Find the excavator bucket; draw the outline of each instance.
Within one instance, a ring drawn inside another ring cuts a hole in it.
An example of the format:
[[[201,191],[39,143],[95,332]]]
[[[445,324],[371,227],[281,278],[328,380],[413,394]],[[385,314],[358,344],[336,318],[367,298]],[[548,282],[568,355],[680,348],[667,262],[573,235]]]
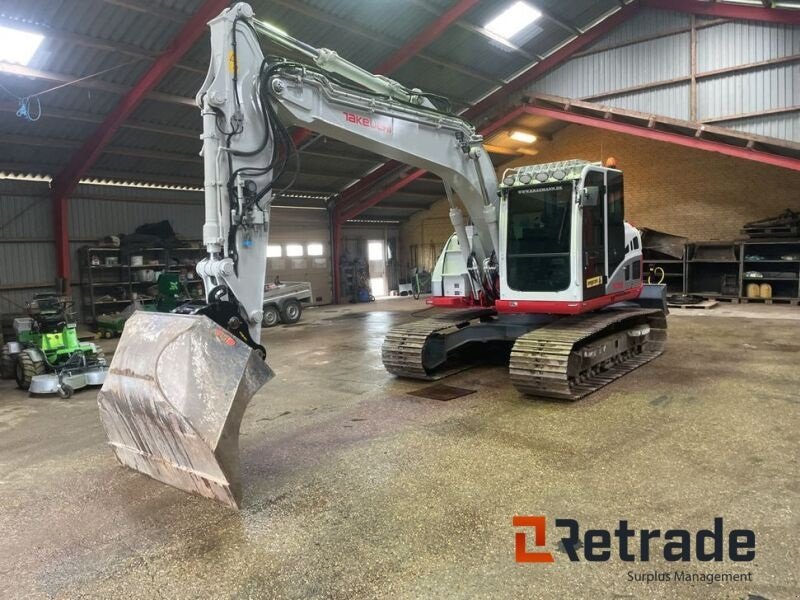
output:
[[[118,460],[124,465],[174,487],[214,499],[237,509],[241,499],[238,440],[241,420],[252,395],[273,376],[273,372],[250,347],[204,316],[167,314],[138,311],[127,321],[104,384],[98,396],[101,421]]]

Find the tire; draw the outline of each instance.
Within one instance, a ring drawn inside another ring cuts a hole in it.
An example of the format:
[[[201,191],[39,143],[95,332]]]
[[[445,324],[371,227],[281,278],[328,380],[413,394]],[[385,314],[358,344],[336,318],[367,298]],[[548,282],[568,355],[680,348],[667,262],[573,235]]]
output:
[[[276,306],[271,304],[264,306],[263,311],[262,327],[268,328],[276,326],[281,321],[281,316]]]
[[[22,351],[18,357],[15,376],[18,387],[25,390],[29,389],[32,379],[36,375],[40,375],[46,373],[46,367],[43,358],[37,350],[26,349]]]
[[[282,305],[281,315],[283,323],[288,324],[293,324],[298,322],[302,314],[302,307],[299,301],[295,299],[289,299]]]
[[[17,357],[10,353],[8,344],[4,344],[2,348],[2,352],[0,356],[0,378],[7,379],[15,378],[15,370]]]

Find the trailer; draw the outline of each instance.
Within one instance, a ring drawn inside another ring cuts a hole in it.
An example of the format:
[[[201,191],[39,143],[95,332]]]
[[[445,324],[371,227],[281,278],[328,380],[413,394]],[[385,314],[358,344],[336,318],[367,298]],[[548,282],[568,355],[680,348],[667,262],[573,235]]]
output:
[[[311,284],[307,282],[277,282],[265,285],[262,327],[274,327],[280,323],[289,324],[297,323],[301,317],[304,304],[308,305],[313,304],[313,294]]]

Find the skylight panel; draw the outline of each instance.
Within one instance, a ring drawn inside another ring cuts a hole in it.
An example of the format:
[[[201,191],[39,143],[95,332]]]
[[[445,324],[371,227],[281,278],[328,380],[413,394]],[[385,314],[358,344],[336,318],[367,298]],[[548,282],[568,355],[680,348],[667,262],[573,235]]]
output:
[[[522,1],[518,1],[511,5],[493,19],[484,25],[484,29],[493,34],[505,40],[509,40],[515,35],[529,26],[541,17],[541,12],[536,9],[527,3]]]
[[[8,27],[0,26],[0,62],[4,62],[18,64],[26,66],[30,61],[43,40],[45,36]]]

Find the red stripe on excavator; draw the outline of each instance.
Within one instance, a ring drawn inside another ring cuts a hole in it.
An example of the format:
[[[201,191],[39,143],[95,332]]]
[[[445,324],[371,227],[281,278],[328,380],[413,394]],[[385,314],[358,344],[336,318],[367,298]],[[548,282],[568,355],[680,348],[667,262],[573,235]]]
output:
[[[476,304],[471,297],[455,296],[456,297],[440,296],[432,296],[426,299],[426,303],[434,306],[441,307],[462,308],[476,305]]]
[[[620,293],[606,295],[586,301],[534,301],[512,300],[496,300],[495,307],[498,313],[556,314],[580,314],[596,310],[615,303],[638,298],[641,293],[642,287],[637,287]]]

